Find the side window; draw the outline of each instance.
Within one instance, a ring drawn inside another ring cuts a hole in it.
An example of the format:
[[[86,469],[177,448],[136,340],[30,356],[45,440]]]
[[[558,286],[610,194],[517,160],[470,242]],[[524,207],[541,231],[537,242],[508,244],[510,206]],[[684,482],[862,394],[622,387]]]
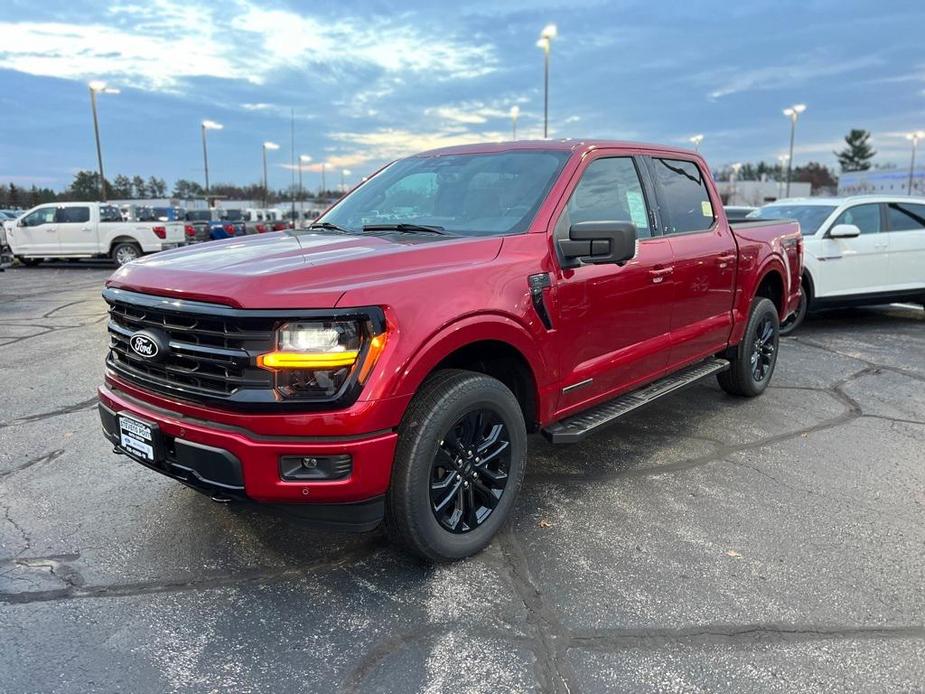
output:
[[[666,234],[676,234],[708,230],[714,225],[715,217],[705,178],[697,165],[690,161],[655,158],[652,159],[655,180],[659,190],[659,200]]]
[[[56,222],[61,223],[84,223],[89,221],[90,217],[90,212],[89,207],[67,207],[61,207],[57,209]]]
[[[122,222],[122,218],[121,213],[117,207],[113,206],[102,206],[99,208],[100,216],[100,223],[115,222]]]
[[[860,230],[861,234],[878,233],[881,231],[880,205],[876,203],[855,206],[848,209],[840,215],[835,221],[833,225],[844,224],[851,224],[857,226]]]
[[[888,203],[887,208],[888,223],[890,231],[925,230],[925,205],[904,203]]]
[[[572,224],[589,221],[614,221],[631,222],[636,226],[638,238],[649,238],[652,234],[649,223],[649,215],[641,182],[633,159],[629,157],[598,158],[590,163],[580,179],[556,225],[555,232],[557,238],[565,238]]]
[[[55,220],[56,208],[52,207],[44,207],[34,211],[23,218],[23,224],[30,227],[53,223]]]

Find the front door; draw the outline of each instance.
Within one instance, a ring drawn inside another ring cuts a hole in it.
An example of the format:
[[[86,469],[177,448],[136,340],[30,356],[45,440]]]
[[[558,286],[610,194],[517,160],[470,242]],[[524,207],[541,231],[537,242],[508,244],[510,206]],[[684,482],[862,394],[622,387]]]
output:
[[[621,266],[614,264],[588,264],[562,270],[557,285],[559,311],[557,330],[563,378],[559,404],[560,414],[576,410],[661,375],[666,366],[669,322],[674,285],[670,275],[671,249],[666,238],[653,237],[654,220],[640,176],[637,159],[627,156],[608,156],[604,149],[586,163],[579,180],[558,218],[554,232],[556,240],[567,237],[571,224],[587,221],[629,221],[636,226],[639,239],[636,257]]]
[[[714,206],[720,201],[712,199],[704,171],[696,161],[673,158],[653,157],[648,160],[655,185],[663,233],[670,243],[673,259],[674,302],[670,326],[672,346],[668,362],[672,369],[717,352],[726,347],[732,326],[732,311],[735,288],[737,247],[728,224],[718,218]]]
[[[95,230],[90,220],[90,207],[85,205],[75,206],[68,205],[57,208],[56,223],[61,254],[91,254],[97,252],[97,242]]]
[[[30,256],[39,256],[45,253],[49,255],[56,255],[59,250],[59,245],[55,221],[56,211],[55,205],[40,207],[25,216],[8,234],[8,240],[15,254],[20,254]]]
[[[819,270],[815,285],[817,297],[821,298],[875,293],[889,291],[891,284],[888,256],[891,236],[883,229],[881,204],[877,203],[866,203],[849,207],[836,218],[821,240],[819,255]],[[831,238],[828,234],[830,228],[840,224],[856,225],[860,231],[860,236],[845,238]]]

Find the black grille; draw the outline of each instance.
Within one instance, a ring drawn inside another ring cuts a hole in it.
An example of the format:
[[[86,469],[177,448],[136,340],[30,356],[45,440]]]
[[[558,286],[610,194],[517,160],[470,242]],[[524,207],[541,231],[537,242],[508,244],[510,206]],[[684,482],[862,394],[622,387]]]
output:
[[[272,373],[256,367],[254,357],[273,348],[273,330],[278,320],[262,317],[222,316],[219,310],[210,315],[202,310],[208,304],[199,304],[194,312],[171,308],[170,301],[134,303],[129,299],[122,299],[129,293],[121,292],[118,301],[107,297],[110,304],[109,316],[110,353],[106,363],[124,379],[149,388],[195,399],[231,399],[239,401],[267,400],[266,394],[274,389]],[[129,346],[130,335],[140,330],[147,330],[164,337],[168,347],[159,359],[154,360],[138,356]],[[190,302],[174,302],[178,306],[191,307]]]

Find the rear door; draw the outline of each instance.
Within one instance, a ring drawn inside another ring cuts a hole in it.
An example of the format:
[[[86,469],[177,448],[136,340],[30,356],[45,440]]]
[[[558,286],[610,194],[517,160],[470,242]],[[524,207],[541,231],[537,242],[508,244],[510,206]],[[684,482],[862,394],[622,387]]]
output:
[[[60,247],[60,252],[65,255],[74,254],[92,254],[97,252],[98,241],[97,243],[96,225],[91,222],[91,211],[89,205],[70,205],[58,207],[55,220]]]
[[[579,409],[595,400],[658,377],[664,371],[667,360],[669,313],[673,290],[671,278],[665,271],[671,264],[671,252],[668,242],[654,234],[656,226],[640,172],[642,161],[622,152],[609,154],[605,149],[588,157],[573,191],[558,213],[553,242],[567,238],[571,224],[589,221],[631,221],[637,228],[638,240],[636,257],[624,264],[587,264],[562,269],[557,282],[558,318],[556,327],[563,383],[559,404],[560,411]]]
[[[840,213],[823,235],[818,256],[821,281],[817,283],[817,298],[860,295],[889,291],[892,285],[889,268],[890,235],[885,230],[883,205],[873,202],[852,205]],[[857,238],[832,238],[829,234],[831,228],[840,224],[849,224],[857,226],[861,233]]]
[[[737,247],[729,226],[716,212],[721,203],[707,183],[707,174],[696,160],[682,158],[675,155],[662,157],[654,155],[647,159],[655,185],[663,234],[669,241],[673,256],[672,277],[675,287],[674,299],[670,309],[671,350],[668,363],[673,369],[726,348],[732,325],[732,311],[736,275]]]
[[[888,233],[890,244],[890,250],[888,262],[888,270],[893,289],[899,291],[925,289],[925,204],[921,203],[891,202],[886,204]]]

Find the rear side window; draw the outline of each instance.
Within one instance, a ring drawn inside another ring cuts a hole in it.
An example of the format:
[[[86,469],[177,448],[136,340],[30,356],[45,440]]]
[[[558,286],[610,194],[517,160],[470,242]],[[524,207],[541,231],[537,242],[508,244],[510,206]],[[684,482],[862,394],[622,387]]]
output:
[[[658,158],[652,158],[654,177],[659,190],[659,202],[666,234],[676,234],[708,230],[714,225],[715,217],[705,178],[697,165],[689,161]]]
[[[849,208],[836,219],[833,225],[844,224],[851,224],[857,226],[860,230],[861,234],[879,233],[881,228],[880,205],[875,203],[859,205]]]
[[[113,222],[122,222],[123,220],[120,210],[114,206],[102,206],[99,208],[100,216],[100,222],[104,223]]]
[[[62,207],[57,209],[56,222],[61,223],[84,223],[89,221],[90,217],[90,212],[89,207]]]
[[[888,203],[887,207],[889,230],[894,231],[920,230],[925,229],[925,205],[904,203]]]
[[[591,162],[583,174],[556,226],[556,237],[564,238],[572,224],[590,221],[610,221],[631,222],[636,226],[639,239],[651,237],[648,211],[639,176],[632,158],[628,157],[599,158]]]

